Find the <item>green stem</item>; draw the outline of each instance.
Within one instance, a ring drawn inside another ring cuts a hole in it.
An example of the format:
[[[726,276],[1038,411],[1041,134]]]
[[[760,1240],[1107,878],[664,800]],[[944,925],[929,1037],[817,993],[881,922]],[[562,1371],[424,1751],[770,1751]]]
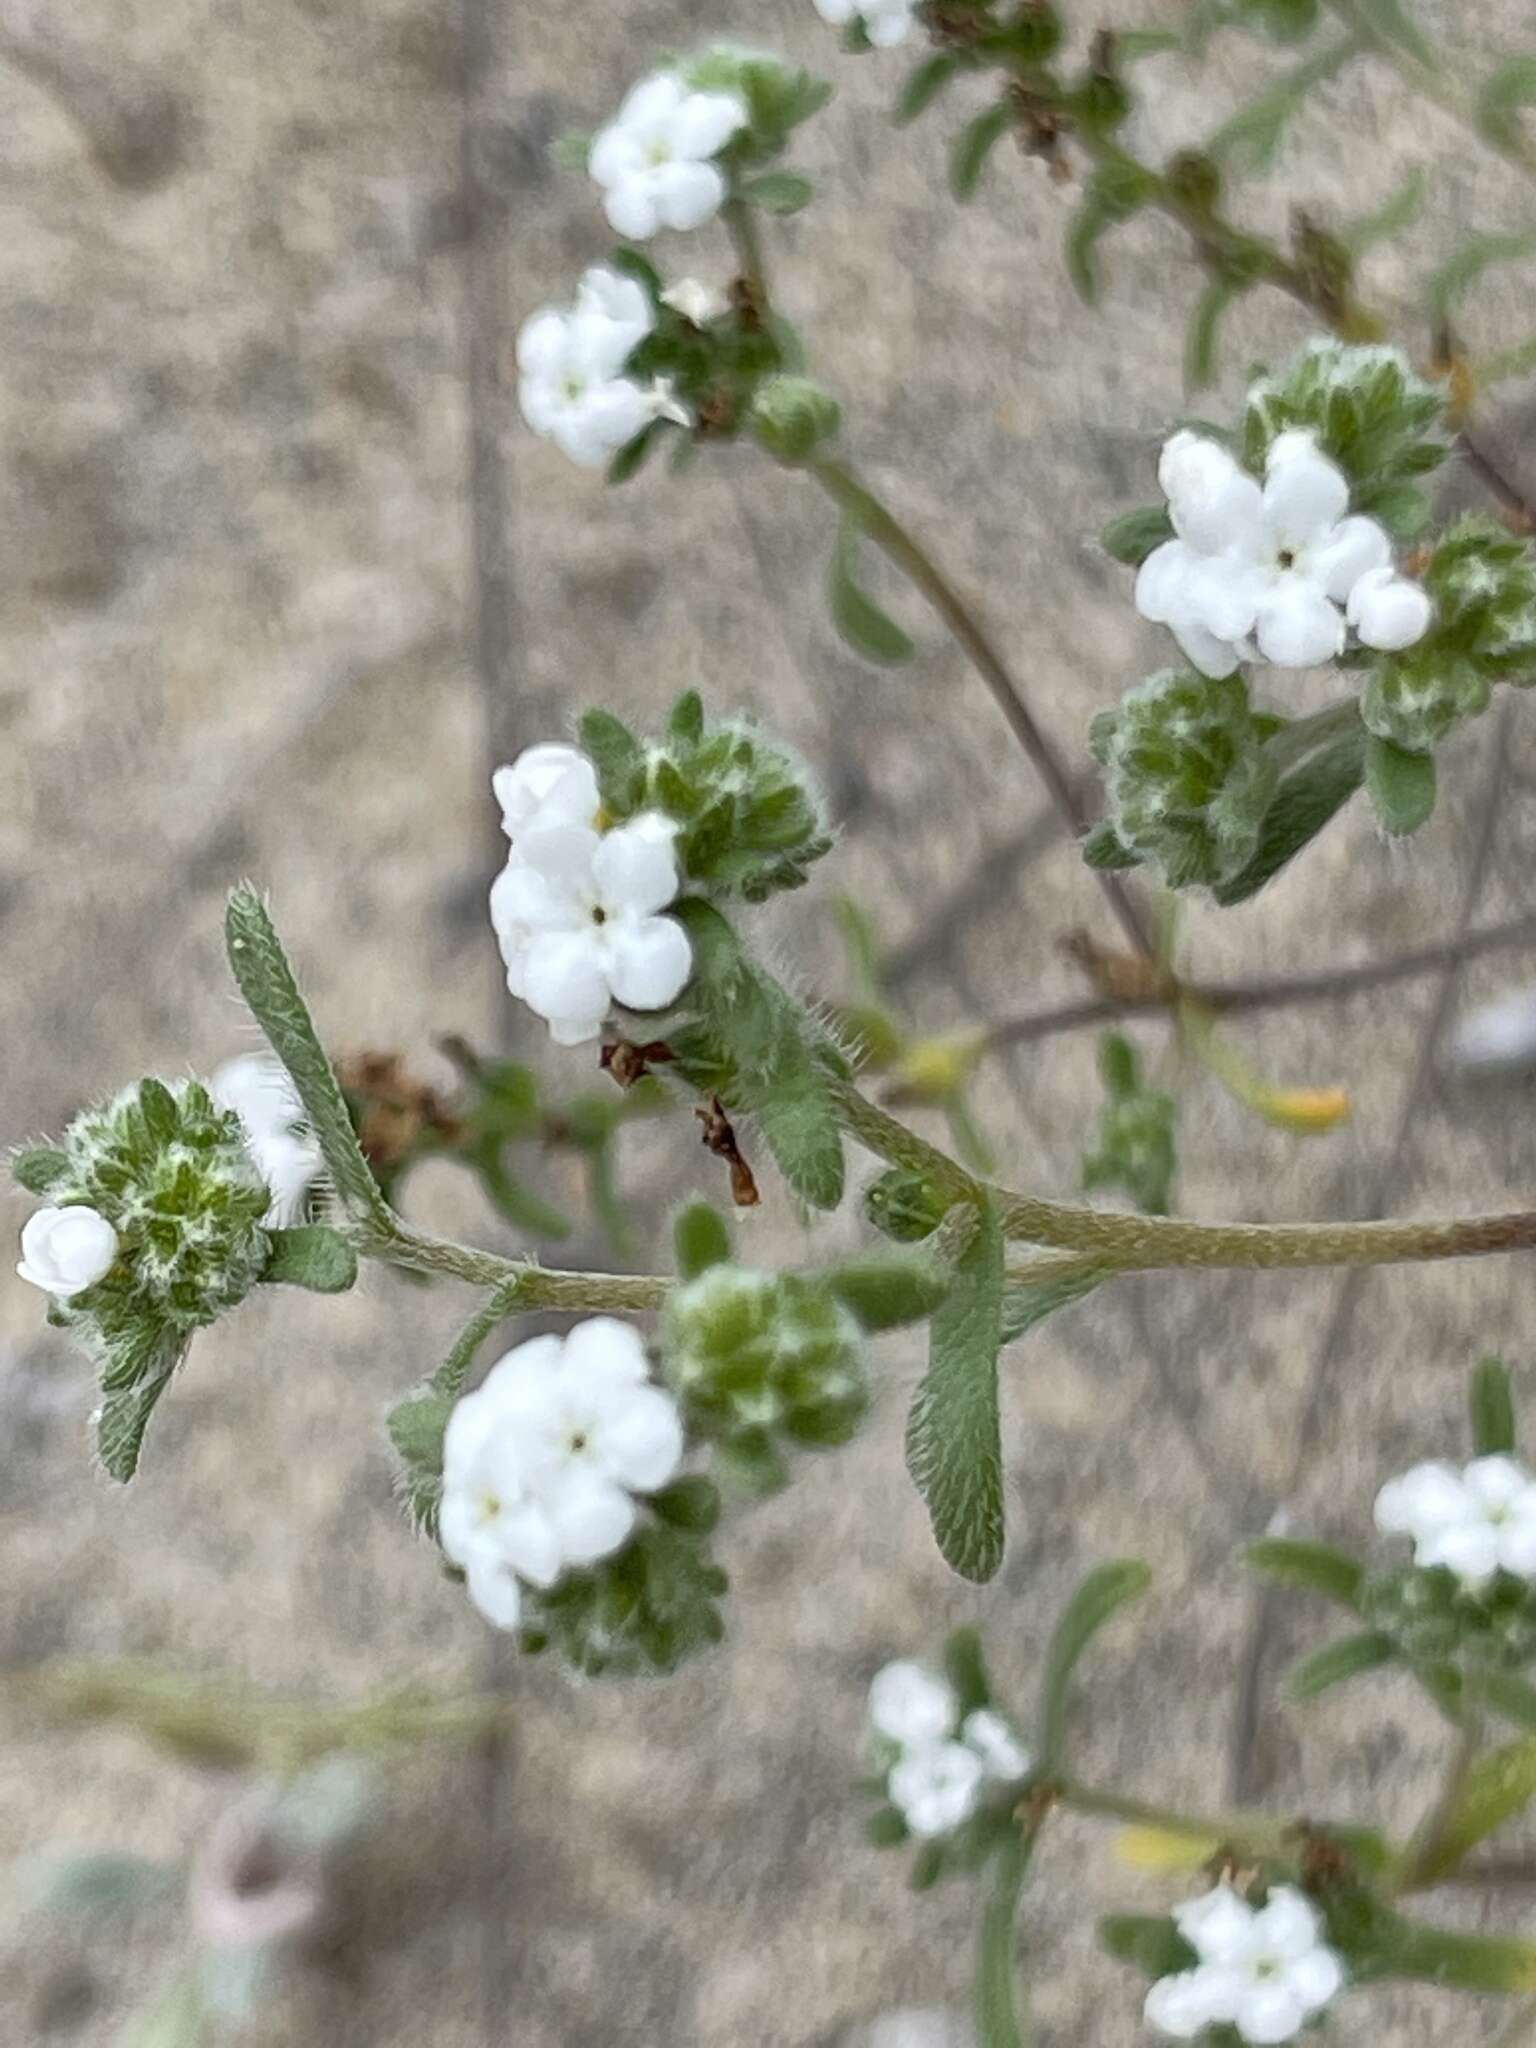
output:
[[[995,1855],[991,1873],[991,1884],[982,1919],[975,1976],[974,2011],[978,2048],[1024,2048],[1029,2036],[1019,2010],[1014,1959],[1017,1910],[1041,1823],[1040,1819],[1018,1826]]]
[[[674,1282],[665,1276],[616,1274],[552,1269],[461,1245],[412,1230],[397,1220],[390,1229],[362,1227],[351,1240],[360,1255],[411,1271],[440,1275],[500,1291],[501,1313],[524,1312],[533,1308],[625,1313],[646,1312],[663,1307]]]
[[[1403,1857],[1395,1890],[1401,1893],[1410,1892],[1433,1879],[1445,1848],[1470,1774],[1476,1762],[1484,1731],[1481,1699],[1469,1680],[1463,1697],[1455,1747],[1437,1796],[1414,1832]]]
[[[1072,1812],[1129,1826],[1146,1827],[1189,1839],[1193,1843],[1206,1842],[1255,1854],[1274,1855],[1295,1844],[1291,1823],[1266,1815],[1248,1812],[1208,1815],[1192,1814],[1064,1779],[1055,1788],[1057,1802]]]
[[[720,217],[730,237],[741,279],[759,300],[766,302],[768,294],[768,280],[756,214],[749,201],[734,193],[722,204]]]

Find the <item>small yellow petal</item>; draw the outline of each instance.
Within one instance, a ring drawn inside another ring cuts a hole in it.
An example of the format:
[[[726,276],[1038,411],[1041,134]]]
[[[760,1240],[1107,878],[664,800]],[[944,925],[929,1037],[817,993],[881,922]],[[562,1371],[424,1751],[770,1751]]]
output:
[[[1354,1106],[1348,1091],[1342,1087],[1263,1090],[1252,1097],[1252,1106],[1264,1120],[1278,1127],[1304,1133],[1326,1132],[1349,1120]]]
[[[1220,1836],[1184,1833],[1152,1826],[1132,1826],[1122,1831],[1115,1839],[1114,1852],[1117,1861],[1132,1869],[1169,1873],[1196,1870],[1209,1861],[1222,1845]]]

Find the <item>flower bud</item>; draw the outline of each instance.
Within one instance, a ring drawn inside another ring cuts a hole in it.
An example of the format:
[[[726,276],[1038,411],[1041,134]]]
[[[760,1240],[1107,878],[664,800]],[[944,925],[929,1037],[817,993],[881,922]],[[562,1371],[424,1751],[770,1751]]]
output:
[[[868,1400],[863,1337],[854,1315],[817,1281],[791,1274],[764,1274],[724,1265],[712,1268],[671,1297],[664,1340],[664,1375],[682,1404],[691,1434],[742,1450],[754,1466],[770,1472],[784,1445],[827,1446],[848,1441],[862,1419]]]
[[[942,1223],[950,1205],[921,1175],[902,1168],[893,1168],[874,1182],[864,1194],[864,1209],[870,1223],[884,1235],[899,1243],[915,1243],[930,1236]]]
[[[1120,843],[1136,857],[1157,863],[1171,888],[1217,883],[1238,873],[1253,855],[1277,778],[1263,754],[1264,729],[1251,710],[1245,681],[1238,674],[1218,679],[1165,670],[1130,690],[1116,710],[1094,721],[1091,743],[1105,771],[1110,823]]]
[[[823,441],[833,438],[840,428],[840,405],[831,395],[809,377],[785,374],[768,378],[755,392],[750,411],[750,423],[764,448],[786,466],[803,463],[812,456]]]

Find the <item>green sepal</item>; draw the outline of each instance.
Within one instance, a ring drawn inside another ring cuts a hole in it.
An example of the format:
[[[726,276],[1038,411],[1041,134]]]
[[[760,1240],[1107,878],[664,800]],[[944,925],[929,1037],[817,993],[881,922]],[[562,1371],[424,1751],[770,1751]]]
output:
[[[1176,1974],[1191,1968],[1198,1962],[1197,1953],[1179,1932],[1172,1919],[1164,1916],[1109,1915],[1099,1921],[1099,1938],[1104,1949],[1117,1960],[1131,1965],[1153,1979]]]
[[[1242,869],[1213,888],[1214,901],[1226,908],[1250,900],[1316,837],[1359,789],[1364,776],[1366,734],[1362,726],[1321,749],[1284,776],[1264,816],[1255,853]]]
[[[358,1270],[357,1255],[343,1234],[325,1225],[311,1224],[269,1230],[270,1256],[260,1278],[263,1283],[293,1285],[325,1295],[348,1291],[356,1282]]]
[[[137,1472],[145,1434],[156,1405],[164,1394],[185,1352],[184,1342],[172,1332],[162,1337],[156,1368],[140,1374],[134,1383],[107,1394],[95,1416],[96,1449],[101,1465],[111,1478],[126,1484]]]
[[[945,1643],[943,1654],[944,1671],[956,1696],[959,1718],[962,1723],[971,1713],[991,1707],[993,1695],[979,1631],[972,1625],[953,1631]]]
[[[594,707],[583,714],[577,727],[580,747],[593,762],[604,807],[616,817],[627,817],[636,809],[645,780],[645,759],[638,741],[623,721],[604,709]]]
[[[21,1187],[37,1196],[47,1195],[55,1186],[69,1179],[71,1172],[70,1162],[67,1153],[55,1148],[35,1147],[19,1151],[11,1157],[11,1175]]]
[[[1142,507],[1119,516],[1104,527],[1099,543],[1113,559],[1127,566],[1138,568],[1156,548],[1175,536],[1167,505]]]

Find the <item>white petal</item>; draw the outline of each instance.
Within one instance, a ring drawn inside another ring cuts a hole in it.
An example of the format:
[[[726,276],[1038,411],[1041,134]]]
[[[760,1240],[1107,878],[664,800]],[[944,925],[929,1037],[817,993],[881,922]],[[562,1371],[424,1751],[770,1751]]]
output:
[[[1030,1755],[1002,1715],[990,1710],[976,1710],[966,1717],[962,1729],[962,1739],[981,1759],[988,1776],[1004,1783],[1012,1783],[1027,1776],[1031,1767]]]
[[[749,121],[748,108],[739,95],[726,92],[694,92],[689,95],[672,119],[670,133],[679,155],[697,159],[711,158]]]
[[[1373,520],[1358,514],[1341,520],[1321,543],[1308,552],[1307,573],[1322,584],[1330,598],[1343,604],[1360,579],[1375,569],[1390,568],[1392,553],[1389,535]]]
[[[476,1394],[465,1399],[482,1398],[496,1414],[524,1417],[548,1405],[559,1380],[563,1354],[563,1340],[552,1333],[529,1339],[508,1350],[489,1371]]]
[[[1196,558],[1184,583],[1183,608],[1175,613],[1174,625],[1196,624],[1223,643],[1234,644],[1246,638],[1253,630],[1260,608],[1272,586],[1269,578],[1236,555]]]
[[[1257,1982],[1248,1988],[1238,2006],[1235,2023],[1243,2040],[1259,2048],[1261,2044],[1276,2044],[1292,2039],[1306,2019],[1305,2008],[1283,1979]]]
[[[1322,592],[1301,576],[1287,575],[1280,578],[1259,606],[1255,635],[1260,652],[1266,660],[1283,667],[1306,668],[1334,659],[1343,649],[1345,638],[1344,618]]]
[[[1197,1951],[1203,1962],[1224,1963],[1245,1954],[1251,1944],[1254,1910],[1227,1884],[1219,1884],[1211,1890],[1174,1908],[1173,1917],[1180,1933]]]
[[[1508,1517],[1499,1530],[1498,1556],[1501,1568],[1521,1578],[1536,1575],[1536,1490],[1532,1490],[1514,1503]]]
[[[631,240],[646,240],[657,232],[662,222],[648,176],[641,172],[627,176],[608,190],[604,203],[605,216],[615,232]]]
[[[614,999],[628,1008],[643,1011],[662,1009],[679,997],[693,970],[691,946],[685,930],[672,918],[662,916],[611,921],[603,928],[607,979]]]
[[[729,310],[729,299],[724,292],[695,278],[689,277],[681,279],[661,294],[662,303],[675,310],[694,325],[701,327],[722,316]]]
[[[1161,544],[1145,558],[1137,574],[1134,595],[1136,610],[1152,622],[1167,623],[1185,608],[1184,597],[1188,579],[1198,558],[1185,542],[1175,539]]]
[[[1271,1890],[1265,1904],[1253,1917],[1253,1936],[1266,1952],[1289,1959],[1302,1955],[1317,1946],[1322,1931],[1320,1917],[1305,1896],[1293,1887],[1283,1886]]]
[[[897,1660],[881,1668],[870,1685],[869,1718],[875,1730],[905,1747],[920,1747],[939,1741],[952,1731],[958,1714],[958,1702],[951,1686],[943,1679],[912,1660]]]
[[[1470,1505],[1460,1472],[1444,1461],[1426,1461],[1384,1485],[1376,1499],[1374,1517],[1377,1527],[1386,1533],[1419,1537],[1433,1530],[1457,1524],[1466,1518]]]
[[[593,265],[584,273],[578,291],[576,304],[578,315],[588,318],[595,316],[617,331],[618,336],[628,338],[623,353],[628,354],[653,328],[654,318],[648,296],[638,280],[604,265]]]
[[[633,1529],[636,1511],[629,1493],[597,1472],[574,1464],[543,1490],[543,1504],[567,1564],[590,1564],[615,1552],[625,1543]]]
[[[513,1631],[519,1626],[521,1599],[517,1578],[504,1563],[485,1554],[476,1554],[466,1567],[467,1590],[473,1603],[485,1619],[498,1629]]]
[[[622,102],[617,118],[620,127],[649,136],[655,136],[671,121],[688,96],[685,84],[675,72],[663,71],[648,75],[633,87]]]
[[[525,321],[519,332],[516,351],[518,367],[525,376],[536,379],[548,379],[558,375],[564,363],[568,334],[568,315],[562,311],[546,307]]]
[[[603,1416],[594,1433],[594,1457],[606,1474],[633,1492],[650,1493],[668,1484],[678,1471],[686,1441],[676,1402],[660,1388],[648,1386],[630,1390]]]
[[[1344,1972],[1340,1959],[1333,1949],[1320,1942],[1290,1960],[1285,1975],[1286,1985],[1309,2013],[1315,2012],[1330,2002],[1344,1985]]]
[[[1217,679],[1231,675],[1245,657],[1242,646],[1220,640],[1203,626],[1192,620],[1181,620],[1172,624],[1171,629],[1180,647],[1191,664],[1202,674]]]
[[[1485,1508],[1506,1508],[1531,1487],[1531,1476],[1518,1460],[1505,1455],[1489,1455],[1474,1460],[1465,1467],[1462,1476],[1464,1485],[1476,1501]]]
[[[907,39],[913,27],[913,17],[909,0],[901,0],[895,5],[871,5],[866,12],[866,29],[870,42],[877,48],[884,49],[896,47]]]
[[[1315,434],[1309,429],[1288,429],[1277,435],[1271,444],[1266,461],[1266,473],[1301,456],[1317,455],[1318,446]]]
[[[589,909],[597,899],[593,883],[593,866],[602,837],[593,829],[572,824],[540,823],[524,831],[519,841],[516,859],[543,879],[551,888]]]
[[[1525,988],[1506,994],[1472,1011],[1458,1026],[1451,1041],[1450,1054],[1454,1064],[1466,1070],[1518,1070],[1536,1063],[1536,988]]]
[[[712,162],[682,161],[658,167],[653,176],[652,200],[660,222],[669,228],[686,231],[699,227],[714,217],[726,197],[725,177]]]
[[[645,148],[639,134],[614,121],[596,135],[588,155],[587,170],[599,187],[616,189],[633,179],[645,166]]]
[[[843,26],[853,19],[855,13],[859,11],[855,0],[813,0],[816,11],[823,20],[834,26]]]
[[[1358,579],[1348,595],[1347,617],[1364,645],[1383,651],[1397,651],[1415,644],[1426,633],[1433,618],[1433,602],[1420,584],[1397,575],[1388,567],[1373,569]]]
[[[597,1376],[610,1385],[639,1385],[648,1379],[649,1365],[644,1341],[636,1326],[615,1317],[594,1316],[573,1327],[563,1341],[561,1367],[564,1373],[588,1381]]]
[[[1493,1575],[1498,1566],[1499,1541],[1497,1529],[1488,1520],[1471,1520],[1432,1532],[1418,1540],[1415,1560],[1424,1567],[1446,1566],[1469,1586],[1480,1585]]]
[[[587,756],[574,747],[559,743],[541,743],[523,750],[511,764],[498,768],[492,775],[492,789],[502,811],[503,830],[512,838],[538,820],[546,825],[569,824],[590,827],[600,805],[595,770]]]
[[[1264,526],[1278,546],[1295,550],[1323,537],[1340,522],[1349,505],[1349,485],[1341,470],[1321,454],[1310,450],[1272,467],[1263,490]]]
[[[591,869],[597,900],[609,914],[630,912],[643,916],[665,909],[677,896],[679,884],[678,865],[673,840],[632,824],[617,827],[602,838],[593,854]]]
[[[494,1542],[498,1554],[522,1578],[539,1587],[546,1587],[554,1583],[568,1558],[557,1522],[543,1502],[528,1500],[509,1507],[494,1523]]]
[[[943,1742],[924,1748],[908,1750],[889,1774],[888,1789],[893,1803],[899,1808],[913,1833],[926,1837],[950,1832],[970,1816],[977,1801],[984,1775],[980,1759],[962,1744]]]
[[[601,1036],[607,1012],[585,1016],[546,1019],[551,1041],[560,1047],[572,1047],[588,1043]]]
[[[1143,2010],[1147,2023],[1160,2032],[1175,2039],[1191,2040],[1222,2016],[1217,2008],[1221,2002],[1214,1994],[1218,1972],[1205,1966],[1158,1979],[1149,1987]]]
[[[591,1020],[604,1017],[611,1001],[604,959],[595,928],[582,932],[537,934],[529,945],[523,969],[524,999],[533,1011],[552,1025],[568,1024],[582,1033],[574,1042],[591,1035]]]
[[[1160,455],[1158,475],[1176,530],[1204,552],[1230,545],[1232,534],[1219,534],[1213,543],[1208,540],[1212,512],[1246,484],[1258,499],[1258,487],[1242,470],[1230,452],[1217,441],[1183,429],[1166,441]]]

